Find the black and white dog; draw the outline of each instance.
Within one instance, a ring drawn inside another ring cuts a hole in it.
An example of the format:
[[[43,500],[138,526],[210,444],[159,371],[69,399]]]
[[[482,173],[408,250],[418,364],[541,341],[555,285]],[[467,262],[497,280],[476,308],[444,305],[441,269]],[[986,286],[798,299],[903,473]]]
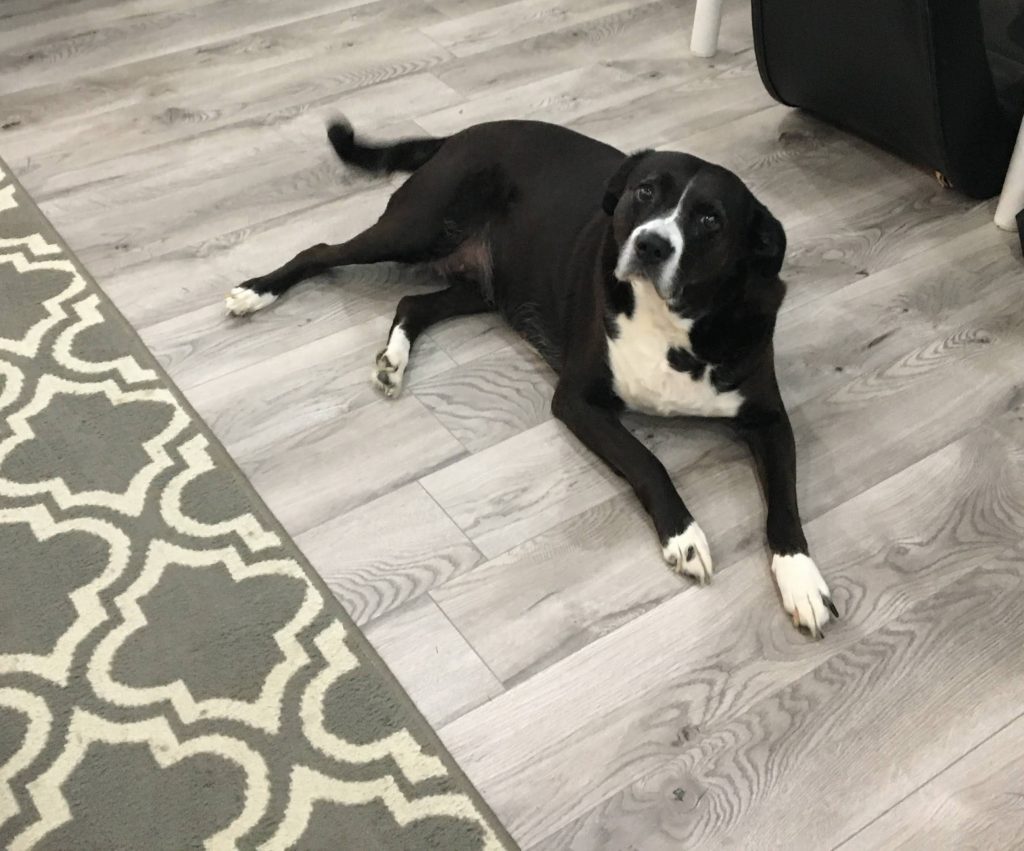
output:
[[[609,146],[558,126],[536,122],[502,121],[474,126],[445,139],[423,138],[378,145],[357,141],[348,123],[332,123],[327,136],[342,161],[374,173],[411,172],[376,223],[345,243],[314,245],[277,270],[237,286],[227,297],[227,311],[240,316],[266,307],[294,284],[335,266],[390,261],[433,264],[449,281],[446,289],[400,300],[387,344],[376,360],[372,379],[388,397],[399,393],[415,339],[429,325],[456,316],[497,310],[536,347],[560,374],[552,411],[589,448],[629,482],[653,520],[667,563],[704,584],[712,577],[712,563],[706,537],[679,496],[664,466],[618,419],[624,409],[666,416],[724,417],[734,422],[755,456],[767,501],[767,537],[783,605],[795,624],[818,636],[836,610],[823,577],[809,555],[797,507],[794,437],[775,378],[772,333],[785,288],[779,277],[787,243],[782,226],[731,171],[682,153],[645,151],[628,156]]]

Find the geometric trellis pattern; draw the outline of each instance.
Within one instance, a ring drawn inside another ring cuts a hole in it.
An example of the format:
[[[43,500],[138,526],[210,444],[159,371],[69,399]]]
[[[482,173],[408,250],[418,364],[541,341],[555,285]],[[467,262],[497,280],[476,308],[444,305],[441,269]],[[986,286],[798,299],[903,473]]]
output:
[[[361,635],[323,586],[234,465],[0,162],[0,848],[160,848],[503,849],[514,845]]]

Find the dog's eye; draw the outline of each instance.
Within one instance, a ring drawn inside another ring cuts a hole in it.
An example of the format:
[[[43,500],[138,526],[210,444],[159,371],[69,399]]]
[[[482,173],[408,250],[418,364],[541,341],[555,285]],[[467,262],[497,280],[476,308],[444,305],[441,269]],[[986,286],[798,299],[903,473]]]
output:
[[[699,218],[698,222],[701,228],[706,231],[711,232],[718,231],[721,227],[721,218],[715,213],[704,213]]]
[[[635,196],[638,201],[643,202],[650,201],[654,195],[654,188],[648,184],[642,184],[635,190]]]

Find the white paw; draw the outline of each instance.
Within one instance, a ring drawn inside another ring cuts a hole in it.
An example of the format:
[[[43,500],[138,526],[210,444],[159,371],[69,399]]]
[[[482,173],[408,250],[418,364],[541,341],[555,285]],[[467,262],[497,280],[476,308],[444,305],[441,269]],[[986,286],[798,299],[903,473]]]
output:
[[[226,309],[229,314],[236,316],[247,315],[262,309],[274,302],[278,297],[272,293],[258,293],[246,286],[239,286],[232,289],[225,300]]]
[[[694,520],[685,531],[672,537],[663,548],[663,557],[675,572],[688,575],[698,580],[702,585],[710,582],[713,572],[713,566],[706,536]]]
[[[386,348],[378,354],[372,373],[372,380],[375,386],[389,398],[397,397],[401,392],[405,371],[408,365],[411,346],[410,342],[401,326],[396,326],[392,331]]]
[[[815,637],[823,637],[823,628],[832,617],[839,617],[830,595],[829,589],[813,560],[808,555],[796,554],[792,555],[773,555],[772,570],[780,591],[784,608],[791,616],[795,627],[807,629]]]

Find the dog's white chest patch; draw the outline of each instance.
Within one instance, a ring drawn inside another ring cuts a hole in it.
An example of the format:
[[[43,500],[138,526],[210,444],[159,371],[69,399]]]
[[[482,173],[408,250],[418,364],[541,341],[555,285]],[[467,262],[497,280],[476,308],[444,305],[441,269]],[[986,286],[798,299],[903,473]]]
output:
[[[692,353],[689,334],[693,321],[674,314],[647,281],[635,281],[629,284],[633,287],[635,306],[631,317],[617,316],[618,333],[615,338],[608,337],[608,351],[614,391],[633,410],[662,416],[681,415],[713,417],[734,417],[738,411],[744,399],[738,391],[717,392],[711,381],[712,368],[705,368],[697,379],[689,372],[677,370],[669,363],[668,354],[671,349],[680,348]]]

